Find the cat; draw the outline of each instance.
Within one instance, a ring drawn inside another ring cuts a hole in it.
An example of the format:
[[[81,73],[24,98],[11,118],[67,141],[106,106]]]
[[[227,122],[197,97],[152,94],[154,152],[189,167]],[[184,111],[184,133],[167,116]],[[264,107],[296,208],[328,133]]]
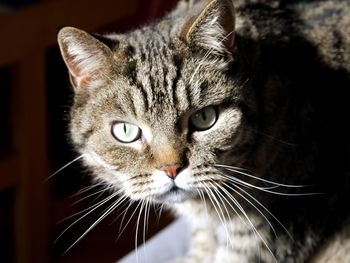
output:
[[[175,9],[159,21],[125,34],[92,35],[82,30],[71,27],[62,28],[57,37],[63,58],[68,68],[75,96],[71,112],[70,132],[72,140],[85,165],[91,169],[96,180],[105,182],[121,196],[119,200],[127,199],[164,204],[178,215],[188,217],[192,227],[192,243],[187,256],[174,262],[242,263],[267,262],[350,262],[350,213],[348,202],[350,195],[349,100],[350,96],[350,3],[346,1],[272,1],[193,0],[179,2]]]

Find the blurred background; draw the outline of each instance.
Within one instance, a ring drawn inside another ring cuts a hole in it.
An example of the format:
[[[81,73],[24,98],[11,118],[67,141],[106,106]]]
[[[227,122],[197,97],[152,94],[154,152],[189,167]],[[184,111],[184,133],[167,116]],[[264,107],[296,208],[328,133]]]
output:
[[[101,215],[113,200],[90,212],[98,202],[108,197],[109,193],[101,192],[102,188],[98,186],[92,188],[88,172],[76,161],[47,181],[48,177],[77,157],[69,142],[67,131],[69,108],[73,96],[68,79],[67,71],[59,53],[56,41],[57,31],[62,27],[68,25],[77,27],[90,32],[124,32],[140,26],[168,12],[176,4],[175,0],[0,0],[0,263],[37,263],[56,262],[111,263],[117,260],[135,247],[135,228],[138,212],[134,213],[137,204],[130,206],[126,204],[99,224],[75,246],[66,252]],[[159,220],[157,213],[151,212],[146,239],[171,221],[171,216],[164,213]],[[143,242],[143,226],[138,232],[138,244]],[[125,226],[130,219],[129,223],[119,238],[120,225]]]

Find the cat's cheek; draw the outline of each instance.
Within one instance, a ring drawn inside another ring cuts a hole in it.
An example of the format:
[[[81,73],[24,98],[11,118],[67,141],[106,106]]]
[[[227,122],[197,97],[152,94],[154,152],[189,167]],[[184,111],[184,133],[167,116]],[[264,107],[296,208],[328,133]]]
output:
[[[83,154],[85,163],[89,166],[96,167],[102,167],[106,169],[114,170],[114,167],[106,163],[96,152],[92,150],[88,150]]]

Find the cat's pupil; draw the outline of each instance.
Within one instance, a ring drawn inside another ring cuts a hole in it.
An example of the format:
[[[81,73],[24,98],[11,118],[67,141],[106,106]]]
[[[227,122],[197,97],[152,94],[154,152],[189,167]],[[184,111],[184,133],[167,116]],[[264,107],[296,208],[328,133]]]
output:
[[[202,118],[204,122],[207,120],[206,112],[204,110],[202,113]]]
[[[124,132],[127,136],[127,125],[125,123],[123,126],[124,130]]]

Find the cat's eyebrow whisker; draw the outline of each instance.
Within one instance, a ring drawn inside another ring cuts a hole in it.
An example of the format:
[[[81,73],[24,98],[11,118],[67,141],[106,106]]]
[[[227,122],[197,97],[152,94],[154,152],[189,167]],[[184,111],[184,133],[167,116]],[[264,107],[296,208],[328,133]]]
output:
[[[242,175],[258,180],[263,182],[277,186],[289,188],[298,188],[309,187],[312,185],[295,185],[278,183],[273,181],[261,178],[242,171],[233,166],[224,165],[220,164],[214,164],[214,167],[222,168],[229,171]]]
[[[85,156],[85,154],[81,154],[81,155],[69,162],[60,168],[55,172],[49,176],[44,180],[44,184],[45,183],[51,179],[56,175],[69,166],[79,160]]]

